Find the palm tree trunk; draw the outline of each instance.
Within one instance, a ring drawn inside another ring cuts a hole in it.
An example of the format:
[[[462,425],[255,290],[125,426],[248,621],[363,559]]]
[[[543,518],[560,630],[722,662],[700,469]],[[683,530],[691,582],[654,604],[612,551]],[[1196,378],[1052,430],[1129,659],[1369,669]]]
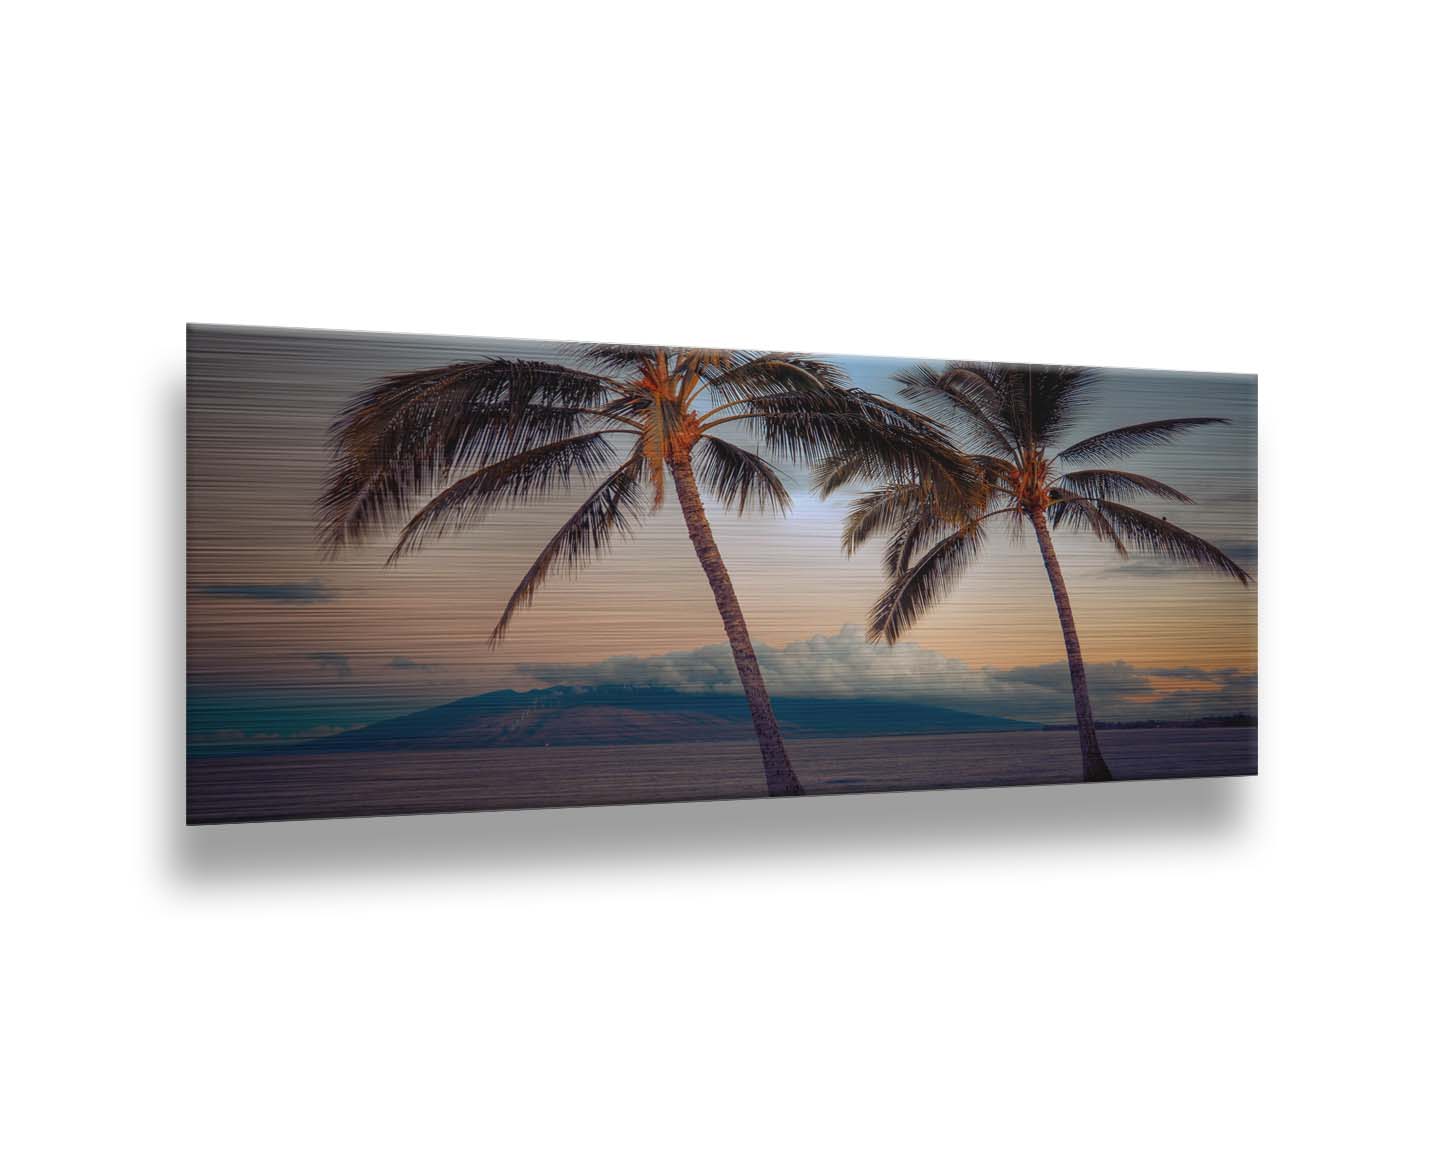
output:
[[[1060,619],[1067,655],[1074,699],[1075,711],[1082,749],[1083,779],[1087,781],[1109,781],[1113,777],[1101,753],[1089,696],[1086,674],[1068,594],[1043,511],[1036,509],[1029,513],[1042,554]]]
[[[670,459],[670,469],[675,482],[677,496],[693,547],[708,580],[729,641],[739,677],[748,703],[761,752],[770,796],[803,795],[803,789],[791,766],[741,609],[727,570],[712,534],[688,456],[678,453]]]

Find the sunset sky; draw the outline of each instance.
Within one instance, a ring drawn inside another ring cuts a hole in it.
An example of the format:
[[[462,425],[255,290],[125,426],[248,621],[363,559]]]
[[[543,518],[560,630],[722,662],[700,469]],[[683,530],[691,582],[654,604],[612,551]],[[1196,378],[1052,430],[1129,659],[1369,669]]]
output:
[[[555,684],[652,683],[688,690],[738,690],[715,605],[672,500],[641,531],[573,581],[561,578],[544,588],[498,649],[488,647],[489,630],[521,575],[581,495],[504,511],[477,527],[386,568],[392,535],[327,561],[315,545],[314,506],[327,470],[326,429],[346,400],[385,373],[495,355],[565,360],[565,344],[192,326],[188,334],[188,601],[190,742],[197,745],[286,740],[316,735],[496,688],[531,689]],[[795,505],[789,517],[732,517],[712,504],[711,520],[760,653],[772,694],[929,698],[971,711],[1044,721],[1073,719],[1059,625],[1035,541],[993,534],[983,559],[897,648],[867,645],[862,626],[882,583],[879,545],[848,559],[838,547],[845,494],[821,502],[809,494],[805,471],[785,467]],[[1057,539],[1101,720],[1255,710],[1256,595],[1231,580],[1149,559],[1123,559],[1090,539],[1062,532]],[[1070,440],[1113,426],[1176,416],[1222,416],[1232,424],[1197,429],[1168,447],[1136,453],[1115,466],[1165,480],[1197,500],[1193,506],[1139,504],[1209,539],[1256,575],[1256,384],[1253,376],[1115,370],[1106,373]],[[893,398],[892,374],[913,360],[825,354],[861,387]]]

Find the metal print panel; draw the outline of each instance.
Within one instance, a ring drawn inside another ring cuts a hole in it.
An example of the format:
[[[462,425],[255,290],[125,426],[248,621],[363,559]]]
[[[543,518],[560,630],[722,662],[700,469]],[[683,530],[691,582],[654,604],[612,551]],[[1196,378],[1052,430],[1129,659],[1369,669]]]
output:
[[[1255,773],[1256,769],[1256,377],[894,358],[192,326],[188,331],[187,816],[194,823]]]

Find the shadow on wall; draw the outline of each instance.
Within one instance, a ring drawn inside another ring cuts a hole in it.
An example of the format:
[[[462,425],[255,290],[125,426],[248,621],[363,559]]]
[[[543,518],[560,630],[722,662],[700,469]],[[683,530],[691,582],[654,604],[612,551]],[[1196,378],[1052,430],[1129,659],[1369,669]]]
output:
[[[156,590],[163,602],[156,618],[167,621],[168,688],[158,704],[165,741],[157,772],[157,802],[167,834],[167,872],[181,885],[273,883],[304,879],[461,873],[668,870],[724,865],[746,868],[872,857],[993,858],[1014,852],[1087,854],[1203,840],[1217,843],[1240,835],[1253,783],[1242,777],[775,799],[191,827],[184,827],[185,536],[184,383],[166,389],[160,419],[174,454],[165,467],[165,491],[156,495],[169,511],[166,546],[174,579]]]
[[[1017,849],[1038,853],[1105,852],[1204,839],[1216,842],[1239,834],[1248,780],[1241,778],[1205,779],[754,800],[193,827],[174,826],[173,877],[183,883],[236,882],[430,872],[591,871],[597,868],[669,870],[725,864],[743,867],[809,862],[828,857],[852,861],[860,856],[977,858],[1009,854]]]

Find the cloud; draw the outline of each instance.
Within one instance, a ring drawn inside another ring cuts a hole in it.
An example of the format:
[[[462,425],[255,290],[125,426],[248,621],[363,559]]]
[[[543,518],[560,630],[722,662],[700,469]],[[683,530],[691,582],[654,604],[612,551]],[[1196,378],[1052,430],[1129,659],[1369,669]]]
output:
[[[327,651],[304,653],[306,660],[313,662],[323,668],[333,672],[340,678],[349,678],[352,672],[350,661],[347,655],[337,652]]]
[[[407,671],[427,672],[434,671],[438,666],[434,664],[418,662],[405,656],[396,656],[387,662],[387,667],[398,670]]]
[[[199,586],[196,590],[199,594],[211,597],[249,600],[267,602],[316,603],[334,600],[337,595],[321,581],[317,579],[305,582],[217,584]]]
[[[1068,666],[1063,662],[1000,669],[974,666],[910,642],[887,647],[868,644],[861,626],[848,625],[835,635],[819,635],[778,648],[760,644],[755,647],[769,690],[773,696],[924,700],[961,710],[1020,719],[1061,722],[1074,718]],[[1087,676],[1096,710],[1103,720],[1255,711],[1255,676],[1232,669],[1162,668],[1153,670],[1123,662],[1087,665]],[[523,664],[518,671],[545,684],[591,685],[620,684],[668,688],[684,692],[740,692],[729,645],[719,644],[651,657],[613,657],[593,664]]]
[[[1148,673],[1124,662],[1098,663],[1085,664],[1087,682],[1092,693],[1118,695],[1149,692],[1151,686],[1147,678]],[[998,683],[1038,688],[1057,693],[1071,693],[1071,683],[1068,662],[1055,662],[1042,665],[1022,666],[1001,670],[991,670],[991,674]]]

